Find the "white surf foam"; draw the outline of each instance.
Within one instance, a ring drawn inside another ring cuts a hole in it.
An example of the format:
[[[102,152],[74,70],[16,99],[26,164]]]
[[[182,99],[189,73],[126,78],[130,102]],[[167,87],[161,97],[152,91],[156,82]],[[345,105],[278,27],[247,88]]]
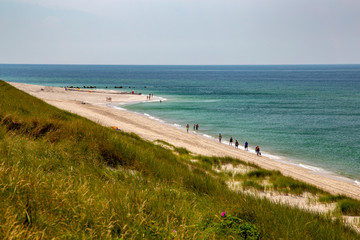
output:
[[[211,139],[216,139],[212,137],[212,136],[205,134],[202,135],[205,137]]]
[[[109,105],[109,107],[119,110],[124,111],[126,111],[126,109],[122,108],[123,107]]]
[[[280,156],[274,155],[267,153],[263,153],[262,155],[268,158],[275,160],[281,160],[282,158]]]
[[[144,116],[149,117],[147,118],[151,119],[164,123],[164,121],[153,116],[149,114],[145,113],[144,112]]]
[[[215,99],[211,99],[207,100],[197,101],[198,102],[210,103],[214,102],[218,102],[221,100]]]
[[[321,168],[308,165],[304,164],[300,164],[302,163],[298,164],[298,166],[299,166],[306,169],[311,170],[311,171],[321,173],[321,172],[325,173],[326,172],[325,170]]]
[[[147,103],[162,102],[166,101],[169,99],[162,97],[158,96],[154,96],[149,100],[145,100],[141,102],[143,103]]]

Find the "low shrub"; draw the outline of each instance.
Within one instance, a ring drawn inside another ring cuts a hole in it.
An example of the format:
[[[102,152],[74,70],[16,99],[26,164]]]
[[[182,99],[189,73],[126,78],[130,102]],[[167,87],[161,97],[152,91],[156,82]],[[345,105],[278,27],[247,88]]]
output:
[[[251,177],[260,178],[265,178],[265,177],[274,175],[274,172],[272,171],[267,170],[263,169],[257,169],[259,170],[254,170],[247,173],[246,175],[251,178]]]
[[[348,199],[348,197],[344,195],[337,195],[333,196],[335,195],[325,194],[327,195],[323,195],[319,197],[319,201],[322,202],[326,202],[328,203],[333,202],[337,202],[341,200]]]
[[[360,202],[355,200],[349,199],[343,199],[345,200],[341,200],[338,204],[339,207],[341,212],[346,215],[359,216],[360,214]]]

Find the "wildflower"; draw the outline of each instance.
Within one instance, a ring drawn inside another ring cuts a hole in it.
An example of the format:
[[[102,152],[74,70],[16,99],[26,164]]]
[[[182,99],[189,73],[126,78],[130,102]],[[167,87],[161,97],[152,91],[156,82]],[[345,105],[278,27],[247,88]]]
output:
[[[175,230],[173,230],[173,233],[177,233],[177,231]]]
[[[222,212],[221,216],[224,217],[225,217],[226,213],[227,212]]]

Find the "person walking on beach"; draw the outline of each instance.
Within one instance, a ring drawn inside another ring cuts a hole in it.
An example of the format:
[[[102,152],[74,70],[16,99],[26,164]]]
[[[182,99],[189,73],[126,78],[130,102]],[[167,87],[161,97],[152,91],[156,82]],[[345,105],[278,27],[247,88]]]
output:
[[[189,125],[188,123],[186,127],[188,133],[189,130]]]
[[[229,145],[232,146],[233,140],[232,136],[231,138],[230,136]]]
[[[196,130],[200,129],[199,128],[199,125],[197,123],[196,125]]]
[[[235,143],[235,148],[238,148],[239,144],[238,140],[236,140]]]
[[[260,155],[261,157],[261,154],[259,146],[256,146],[255,150],[257,154],[258,157]]]
[[[222,136],[220,132],[219,135],[219,142],[221,143]]]
[[[194,131],[196,130],[196,126],[195,123],[193,127]]]
[[[246,140],[245,145],[245,147],[244,147],[247,152],[248,150],[248,142]]]

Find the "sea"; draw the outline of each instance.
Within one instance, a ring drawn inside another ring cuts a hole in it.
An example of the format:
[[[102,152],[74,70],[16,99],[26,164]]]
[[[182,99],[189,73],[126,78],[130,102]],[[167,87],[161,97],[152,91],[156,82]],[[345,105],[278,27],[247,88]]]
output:
[[[172,65],[168,66],[108,65],[38,65],[0,64],[0,79],[7,81],[61,87],[92,87],[122,91],[132,91],[146,95],[153,94],[153,101],[136,102],[129,105],[113,106],[132,111],[184,130],[188,123],[192,133],[194,124],[198,124],[199,128],[195,133],[216,141],[220,132],[223,136],[224,144],[231,138],[238,140],[241,147],[247,140],[251,153],[257,144],[264,155],[279,161],[303,167],[320,174],[326,174],[348,180],[360,186],[360,65],[242,65],[200,66]]]

